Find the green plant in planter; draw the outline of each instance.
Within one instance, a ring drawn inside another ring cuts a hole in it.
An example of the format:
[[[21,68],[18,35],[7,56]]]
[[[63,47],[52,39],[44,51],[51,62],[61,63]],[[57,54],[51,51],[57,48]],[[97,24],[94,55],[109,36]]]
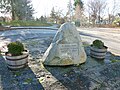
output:
[[[92,45],[93,47],[101,49],[104,48],[104,43],[100,40],[94,40]]]
[[[8,53],[9,53],[13,56],[17,56],[22,55],[23,50],[24,52],[24,47],[22,43],[18,41],[14,42],[11,42],[11,43],[7,45],[8,49]]]
[[[94,40],[91,46],[90,51],[90,55],[95,58],[98,59],[104,60],[104,59],[106,55],[108,46],[107,48],[101,40]]]
[[[12,42],[7,45],[8,49],[8,53],[7,51],[5,54],[6,61],[5,59],[8,68],[12,70],[16,70],[21,69],[27,66],[28,64],[28,57],[29,55],[28,50],[25,50],[23,44],[21,42],[17,41],[16,42]]]

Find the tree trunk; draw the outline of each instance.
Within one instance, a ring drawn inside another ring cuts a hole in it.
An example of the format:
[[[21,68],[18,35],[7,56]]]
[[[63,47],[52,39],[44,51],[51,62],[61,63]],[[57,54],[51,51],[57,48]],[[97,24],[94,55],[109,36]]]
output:
[[[12,20],[15,20],[15,13],[12,9]]]
[[[12,11],[11,9],[12,16],[12,20],[15,20],[15,13],[14,6],[13,2],[14,4],[13,0],[11,0],[11,5]]]

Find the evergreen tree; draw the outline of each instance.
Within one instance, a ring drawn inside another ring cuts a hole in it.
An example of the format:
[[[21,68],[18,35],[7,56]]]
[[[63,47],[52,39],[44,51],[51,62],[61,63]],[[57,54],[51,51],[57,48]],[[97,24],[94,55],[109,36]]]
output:
[[[74,0],[74,6],[75,6],[79,5],[81,9],[82,7],[83,9],[83,5],[84,5],[82,1],[80,0]]]
[[[77,23],[78,25],[76,26],[80,26],[80,23],[82,26],[82,22],[83,16],[82,18],[83,12],[83,2],[80,0],[74,0],[75,12],[76,25]]]
[[[1,12],[3,13],[7,13],[8,12],[12,14],[12,20],[18,20],[16,19],[21,20],[27,20],[32,19],[32,15],[34,10],[33,9],[31,3],[31,1],[29,0],[0,0],[0,4]]]
[[[54,9],[54,6],[51,11],[50,18],[54,20],[51,20],[54,22],[56,17],[56,13]]]

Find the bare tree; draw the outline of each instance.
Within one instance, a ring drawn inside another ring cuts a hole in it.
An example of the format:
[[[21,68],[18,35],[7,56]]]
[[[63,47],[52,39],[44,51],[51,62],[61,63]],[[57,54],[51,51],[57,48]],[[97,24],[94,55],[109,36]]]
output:
[[[95,22],[99,21],[97,22],[100,23],[101,19],[101,15],[103,14],[107,4],[106,3],[105,1],[101,0],[92,0],[90,1],[89,1],[87,5],[89,10],[89,14],[92,14],[90,15],[92,18],[93,25],[95,25]]]
[[[119,3],[118,4],[116,0],[113,0],[113,7],[111,13],[113,15],[115,15],[115,13],[118,9]]]
[[[115,19],[115,15],[116,15],[120,12],[118,12],[120,8],[120,4],[119,6],[120,1],[118,0],[113,0],[113,7],[111,12],[109,13],[113,16],[112,19],[112,23]]]

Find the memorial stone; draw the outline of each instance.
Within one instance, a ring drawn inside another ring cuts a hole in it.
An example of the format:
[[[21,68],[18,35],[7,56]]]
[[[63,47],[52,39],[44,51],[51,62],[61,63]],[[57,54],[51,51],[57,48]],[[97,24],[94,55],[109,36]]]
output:
[[[79,34],[75,26],[76,25],[74,25],[70,23],[66,23],[62,25],[61,26],[58,31],[49,47],[46,51],[44,55],[43,56],[43,64],[48,65],[58,66],[73,65],[78,65],[85,62],[86,60],[86,53],[85,53],[83,45]]]

